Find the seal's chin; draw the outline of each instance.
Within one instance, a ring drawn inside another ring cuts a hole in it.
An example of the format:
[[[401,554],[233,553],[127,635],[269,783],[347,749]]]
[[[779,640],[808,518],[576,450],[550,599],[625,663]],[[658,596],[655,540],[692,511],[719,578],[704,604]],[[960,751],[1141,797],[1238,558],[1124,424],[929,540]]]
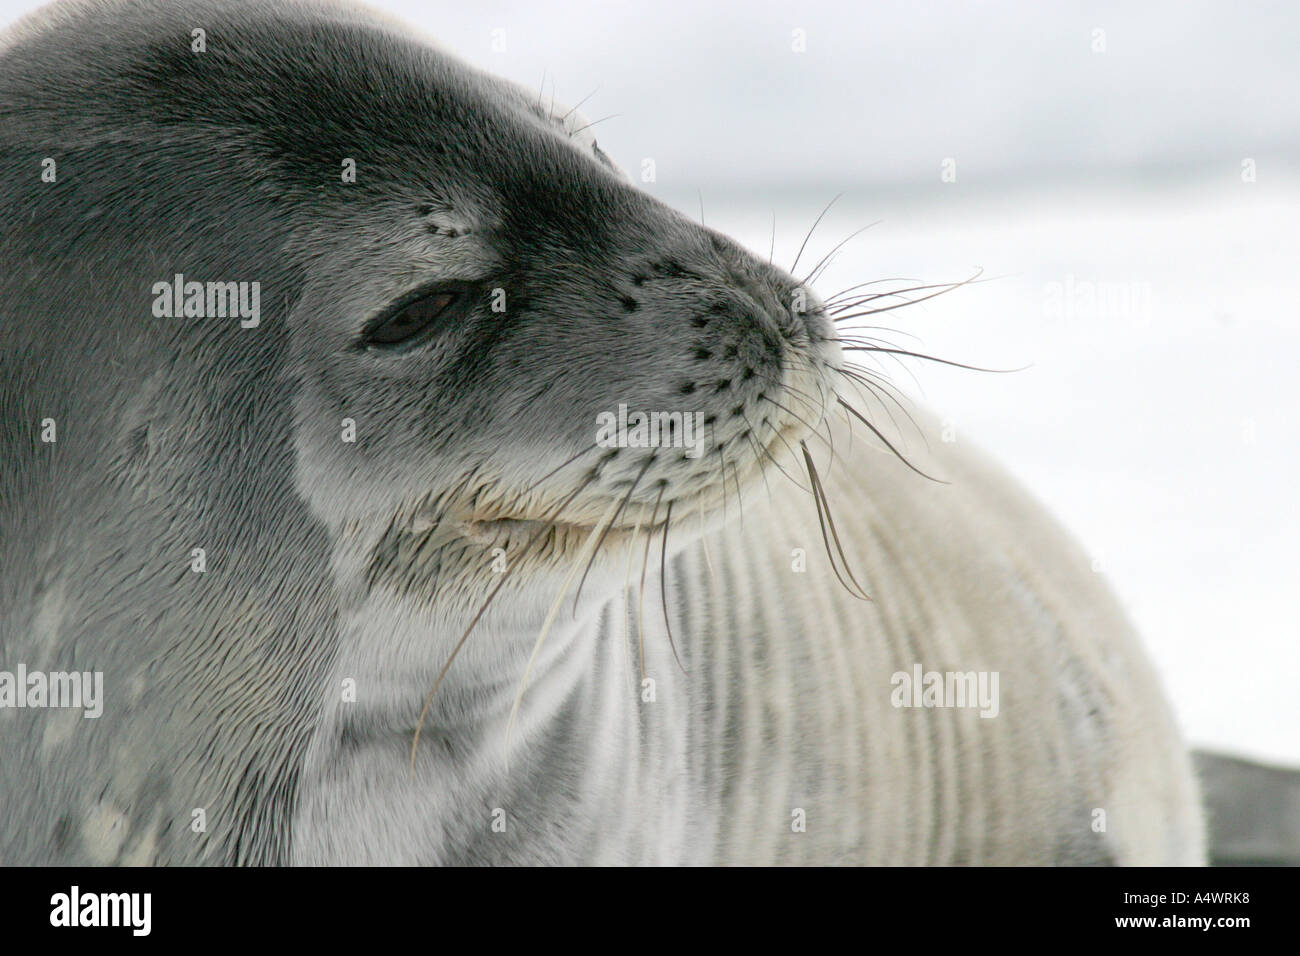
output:
[[[611,546],[661,532],[668,516],[667,508],[661,500],[657,515],[650,504],[643,503],[622,509],[612,520],[565,520],[563,515],[553,520],[533,513],[487,517],[470,514],[457,520],[456,525],[463,537],[483,545],[499,543],[502,539],[519,540],[553,529],[553,544],[562,545],[562,550],[581,545],[590,536],[599,535],[605,545]],[[707,515],[713,509],[714,495],[721,502],[721,488],[706,490],[672,499],[672,508],[675,515],[696,514],[701,507]]]

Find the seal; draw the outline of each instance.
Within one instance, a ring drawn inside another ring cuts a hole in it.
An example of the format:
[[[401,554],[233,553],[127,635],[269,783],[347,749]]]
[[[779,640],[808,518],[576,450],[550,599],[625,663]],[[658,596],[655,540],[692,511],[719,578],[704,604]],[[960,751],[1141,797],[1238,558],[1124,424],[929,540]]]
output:
[[[873,300],[859,291],[821,300],[800,280],[636,189],[598,147],[580,116],[467,66],[377,14],[327,3],[119,2],[58,4],[12,30],[0,53],[0,207],[9,226],[0,238],[0,667],[15,676],[0,688],[0,859],[7,863],[199,864],[697,862],[1024,863],[1201,862],[1204,838],[1188,759],[1158,685],[1120,609],[1074,546],[1020,489],[965,443],[938,446],[925,463],[948,483],[927,482],[890,454],[906,435],[888,422],[890,394],[845,356],[880,346],[840,330]],[[76,710],[77,693],[99,685],[102,699]]]

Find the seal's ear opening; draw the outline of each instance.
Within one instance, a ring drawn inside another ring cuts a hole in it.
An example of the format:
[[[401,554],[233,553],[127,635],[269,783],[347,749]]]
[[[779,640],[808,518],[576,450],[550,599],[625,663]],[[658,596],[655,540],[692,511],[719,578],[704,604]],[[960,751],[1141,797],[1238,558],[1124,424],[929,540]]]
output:
[[[452,306],[463,299],[465,290],[458,287],[439,286],[405,297],[370,323],[362,334],[360,344],[365,349],[404,350],[414,347],[425,340]]]

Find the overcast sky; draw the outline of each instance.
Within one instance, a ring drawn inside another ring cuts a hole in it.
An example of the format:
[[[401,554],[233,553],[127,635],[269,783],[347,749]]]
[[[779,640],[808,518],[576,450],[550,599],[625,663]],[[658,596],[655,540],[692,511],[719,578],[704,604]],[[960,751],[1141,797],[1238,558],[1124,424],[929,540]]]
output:
[[[643,156],[655,157],[660,173],[706,189],[731,181],[794,180],[826,186],[936,180],[942,159],[955,158],[966,181],[985,176],[1049,180],[1087,170],[1137,172],[1218,163],[1236,166],[1244,156],[1271,163],[1300,159],[1300,4],[1174,2],[1117,3],[835,2],[544,2],[438,4],[423,0],[387,0],[381,5],[424,26],[462,56],[530,86],[551,85],[568,103],[592,94],[583,109],[591,119],[620,113],[599,126],[599,137],[629,165]],[[795,30],[804,30],[806,53],[794,52]]]

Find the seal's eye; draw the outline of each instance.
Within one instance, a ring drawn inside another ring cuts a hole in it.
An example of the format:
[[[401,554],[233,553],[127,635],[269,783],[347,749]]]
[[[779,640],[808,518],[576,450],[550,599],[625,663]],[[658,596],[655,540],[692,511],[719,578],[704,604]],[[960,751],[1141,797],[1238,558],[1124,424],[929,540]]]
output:
[[[412,345],[422,337],[460,296],[460,292],[443,290],[426,294],[389,312],[370,327],[362,336],[363,345],[369,348],[392,348]]]

